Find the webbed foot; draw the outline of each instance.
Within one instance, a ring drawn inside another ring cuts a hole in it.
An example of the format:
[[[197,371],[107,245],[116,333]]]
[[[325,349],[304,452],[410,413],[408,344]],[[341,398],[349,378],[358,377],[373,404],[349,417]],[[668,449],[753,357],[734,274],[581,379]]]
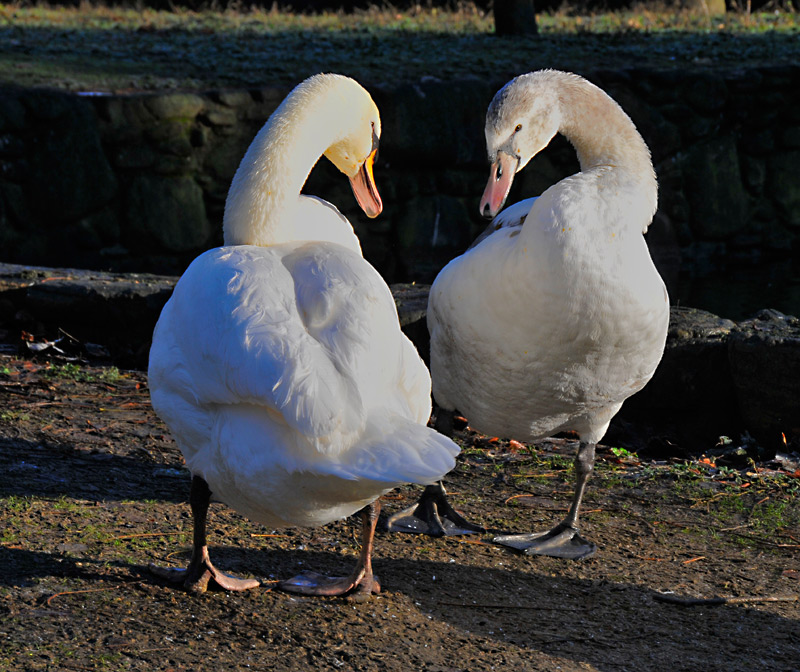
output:
[[[431,535],[436,537],[469,534],[485,532],[485,528],[470,522],[453,509],[446,497],[446,492],[441,482],[427,486],[416,504],[390,517],[387,523],[388,531]]]
[[[202,547],[199,557],[193,557],[188,568],[175,568],[161,567],[150,563],[149,570],[152,574],[176,584],[180,584],[189,591],[196,594],[201,594],[207,591],[209,586],[228,591],[245,591],[260,586],[260,581],[256,579],[242,579],[224,573],[219,570],[211,563],[207,547]]]
[[[362,545],[359,559],[351,575],[347,577],[327,577],[315,572],[306,572],[279,583],[278,587],[285,591],[298,594],[320,596],[347,596],[351,601],[366,602],[372,594],[380,593],[380,582],[372,571],[371,557],[374,543],[374,534],[380,511],[380,503],[376,500],[360,511],[362,522]]]
[[[346,595],[355,601],[366,601],[371,594],[379,594],[381,587],[377,576],[372,575],[368,577],[362,572],[346,577],[329,577],[312,571],[308,571],[279,583],[279,588],[287,592],[298,594],[320,596],[341,596]]]
[[[497,536],[492,540],[496,543],[513,548],[528,555],[542,555],[566,559],[579,559],[588,558],[595,554],[597,548],[595,544],[584,539],[580,535],[578,529],[561,523],[549,531],[542,533],[535,533]]]

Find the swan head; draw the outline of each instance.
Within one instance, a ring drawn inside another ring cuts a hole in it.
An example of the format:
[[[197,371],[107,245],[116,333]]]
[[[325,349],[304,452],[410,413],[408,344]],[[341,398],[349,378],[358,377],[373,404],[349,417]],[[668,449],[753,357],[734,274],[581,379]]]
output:
[[[368,217],[373,218],[382,212],[382,202],[374,180],[373,167],[377,156],[381,130],[381,124],[378,110],[370,95],[355,81],[342,77],[342,79],[356,87],[351,91],[347,91],[348,86],[340,90],[341,94],[349,97],[349,105],[339,108],[346,112],[337,122],[341,131],[339,138],[325,150],[324,155],[343,173],[348,177],[357,202]],[[331,105],[330,110],[338,109]]]
[[[552,86],[552,71],[541,71],[517,77],[508,83],[495,95],[488,108],[485,129],[488,157],[491,165],[489,179],[480,202],[480,213],[486,217],[494,217],[502,207],[507,197],[515,175],[539,152],[546,147],[559,130],[561,123],[560,107],[556,87]]]

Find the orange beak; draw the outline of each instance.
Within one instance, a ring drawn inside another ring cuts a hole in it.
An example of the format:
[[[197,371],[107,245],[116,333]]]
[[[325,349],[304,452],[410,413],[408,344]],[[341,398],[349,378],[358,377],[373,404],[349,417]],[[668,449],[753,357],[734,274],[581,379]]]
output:
[[[484,217],[493,218],[501,209],[509,193],[519,162],[519,158],[502,151],[499,151],[495,162],[491,165],[489,179],[480,202],[480,212]]]
[[[377,154],[377,147],[369,155],[355,176],[349,179],[351,186],[356,199],[359,205],[368,217],[373,218],[378,216],[382,211],[382,201],[377,189],[374,179],[373,170],[374,161]]]

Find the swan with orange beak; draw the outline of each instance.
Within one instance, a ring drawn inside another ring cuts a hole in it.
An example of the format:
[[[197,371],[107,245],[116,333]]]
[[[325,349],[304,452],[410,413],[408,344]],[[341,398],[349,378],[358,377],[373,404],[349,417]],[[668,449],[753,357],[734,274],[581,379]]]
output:
[[[372,175],[381,127],[377,108],[368,93],[352,79],[336,75],[317,75],[298,85],[280,105],[251,143],[233,179],[224,211],[224,246],[198,256],[180,279],[156,326],[150,356],[149,381],[153,406],[172,433],[192,474],[190,500],[194,522],[193,552],[188,568],[152,567],[153,573],[197,593],[212,585],[229,591],[258,587],[258,579],[232,577],[220,571],[210,560],[206,539],[206,518],[212,498],[269,527],[323,525],[360,511],[362,522],[362,551],[352,572],[342,578],[308,572],[279,583],[284,590],[310,595],[342,595],[352,593],[362,599],[381,589],[370,564],[380,496],[402,483],[433,484],[454,466],[458,446],[426,425],[431,410],[430,375],[414,347],[400,330],[394,299],[386,283],[364,258],[351,224],[330,202],[300,193],[313,166],[324,155],[349,178],[356,198],[368,217],[378,216],[383,206]]]

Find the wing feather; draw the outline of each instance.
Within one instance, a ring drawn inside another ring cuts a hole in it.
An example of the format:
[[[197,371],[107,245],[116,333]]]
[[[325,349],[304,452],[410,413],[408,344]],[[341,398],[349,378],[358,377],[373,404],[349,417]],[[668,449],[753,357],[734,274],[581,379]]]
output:
[[[355,253],[332,243],[300,243],[272,248],[242,246],[214,249],[197,258],[184,274],[157,325],[151,357],[150,377],[154,379],[154,403],[169,412],[169,402],[158,403],[164,397],[176,396],[196,405],[252,404],[274,412],[318,449],[335,453],[352,444],[355,436],[364,431],[369,406],[392,406],[392,396],[386,385],[400,384],[408,358],[391,294],[377,272]],[[423,365],[411,361],[411,372]]]

